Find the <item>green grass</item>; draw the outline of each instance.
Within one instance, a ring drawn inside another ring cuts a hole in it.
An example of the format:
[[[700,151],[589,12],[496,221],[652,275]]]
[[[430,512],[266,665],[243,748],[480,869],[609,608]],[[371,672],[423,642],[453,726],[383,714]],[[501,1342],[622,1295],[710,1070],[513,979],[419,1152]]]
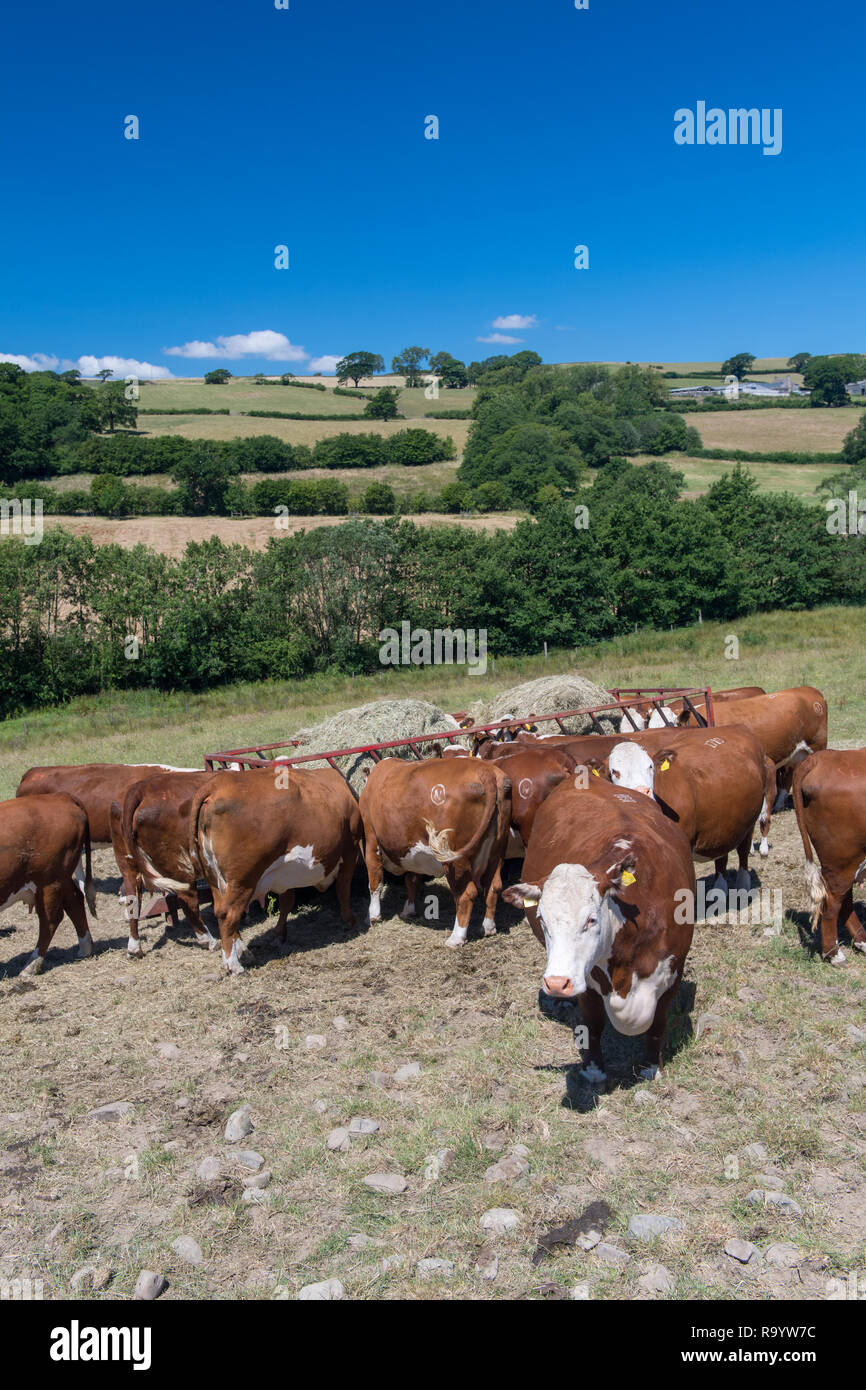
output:
[[[429,699],[454,712],[529,678],[577,669],[605,686],[708,684],[718,687],[757,683],[770,690],[801,684],[816,684],[828,697],[833,738],[842,742],[858,741],[866,724],[866,608],[827,608],[803,613],[761,613],[722,624],[708,623],[671,632],[641,632],[571,652],[554,651],[546,664],[542,656],[497,659],[484,676],[472,677],[459,668],[393,670],[354,679],[331,673],[306,680],[234,685],[199,694],[129,691],[76,699],[67,705],[4,721],[0,726],[0,797],[12,796],[23,772],[33,764],[98,761],[169,761],[182,766],[203,766],[204,753],[287,739],[295,729],[371,699],[409,696]],[[725,638],[731,633],[739,638],[740,660],[725,659]]]
[[[251,380],[241,379],[222,386],[207,386],[200,380],[178,380],[151,382],[141,386],[139,409],[150,411],[207,408],[243,412],[251,410],[274,410],[312,414],[349,414],[363,411],[365,402],[353,396],[336,395],[333,388],[338,384],[329,379],[325,391],[282,385],[257,385]],[[427,400],[423,388],[401,389],[398,399],[398,410],[408,418],[420,418],[430,409],[470,409],[475,396],[475,388],[453,391],[442,390],[437,400]],[[141,423],[149,428],[152,417],[143,415]],[[367,395],[373,395],[376,388],[364,386]]]
[[[830,464],[798,465],[776,463],[751,462],[741,465],[755,477],[760,491],[772,493],[787,492],[820,506],[816,488],[838,466]],[[735,461],[698,458],[671,454],[665,460],[673,470],[682,472],[686,477],[684,493],[694,495],[703,494],[725,474],[731,472],[737,465]],[[639,464],[653,462],[652,456],[636,456],[630,461]]]

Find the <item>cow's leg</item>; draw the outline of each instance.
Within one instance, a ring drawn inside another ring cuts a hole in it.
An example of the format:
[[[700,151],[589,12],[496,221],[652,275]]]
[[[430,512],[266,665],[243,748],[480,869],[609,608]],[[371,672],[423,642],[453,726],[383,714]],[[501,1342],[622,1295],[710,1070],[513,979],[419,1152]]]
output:
[[[853,948],[862,952],[866,952],[866,933],[854,908],[853,891],[853,886],[848,891],[842,901],[839,917],[839,921],[846,927],[851,938]]]
[[[405,920],[417,916],[417,898],[422,879],[418,874],[407,872],[405,876],[406,888],[406,901],[400,915]]]
[[[381,920],[381,895],[384,877],[378,841],[372,827],[368,825],[365,828],[365,841],[364,854],[368,877],[370,896],[369,921],[371,925]]]
[[[35,894],[35,905],[39,926],[37,946],[21,973],[26,976],[41,973],[49,946],[63,914],[63,898],[61,886],[57,883],[44,888],[37,888]]]
[[[639,1072],[640,1079],[652,1081],[662,1070],[662,1051],[665,1038],[668,1009],[679,987],[681,978],[681,973],[672,985],[658,1001],[652,1023],[647,1033],[645,1042],[646,1056],[645,1066]]]
[[[466,943],[473,906],[478,895],[478,889],[469,872],[456,873],[450,864],[445,871],[456,905],[456,914],[454,926],[451,935],[445,943],[447,947],[456,947]]]
[[[736,848],[739,862],[735,885],[737,892],[751,891],[751,875],[749,867],[749,858],[752,842],[754,826]]]
[[[344,856],[337,874],[335,885],[340,911],[341,921],[346,928],[350,929],[356,926],[356,920],[351,907],[351,886],[355,868],[356,858],[354,854]]]
[[[276,930],[277,939],[281,945],[286,944],[288,933],[288,917],[295,907],[295,889],[289,889],[278,894],[279,915]]]
[[[604,1065],[601,1042],[605,1021],[605,1012],[602,998],[596,991],[590,988],[577,997],[585,1033],[580,1040],[575,1032],[575,1039],[580,1047],[582,1063],[578,1073],[582,1078],[592,1084],[602,1085],[607,1079]]]
[[[728,855],[726,854],[717,858],[714,862],[716,877],[710,888],[710,894],[723,894],[726,902],[729,891],[729,887],[727,879],[727,867]],[[724,911],[720,902],[716,911],[707,910],[707,918],[718,915]]]
[[[87,918],[84,895],[75,880],[70,877],[62,886],[63,906],[74,926],[79,940],[79,947],[78,954],[80,958],[89,958],[93,953],[93,943]]]
[[[847,926],[855,947],[860,950],[866,949],[866,935],[854,911],[853,888],[857,866],[853,865],[842,871],[825,869],[824,873],[827,895],[822,907],[820,923],[821,949],[823,958],[831,964],[844,964],[846,957],[839,940],[839,928],[843,925]]]
[[[217,947],[218,941],[208,929],[203,920],[196,889],[194,884],[190,890],[180,891],[176,895],[188,923],[192,926],[197,943],[207,949],[212,950]],[[171,905],[170,897],[167,902]]]
[[[485,913],[483,923],[483,929],[485,937],[496,935],[495,913],[502,887],[502,869],[504,861],[500,860],[495,866],[488,868],[482,876],[481,881],[481,894],[485,901]]]
[[[228,972],[234,974],[245,973],[240,959],[244,952],[243,944],[241,940],[239,926],[250,900],[248,891],[239,887],[229,888],[218,896],[214,893],[214,905],[218,921],[222,948],[223,964]]]

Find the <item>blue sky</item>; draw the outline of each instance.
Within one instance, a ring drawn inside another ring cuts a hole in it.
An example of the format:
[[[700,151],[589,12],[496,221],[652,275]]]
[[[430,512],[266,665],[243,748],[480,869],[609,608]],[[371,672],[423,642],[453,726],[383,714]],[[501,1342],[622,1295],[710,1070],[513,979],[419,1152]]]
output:
[[[271,0],[149,0],[146,5],[50,2],[7,9],[0,55],[0,147],[5,214],[0,223],[0,354],[41,361],[145,363],[183,377],[225,364],[237,372],[304,370],[360,347],[391,356],[409,343],[450,351],[464,360],[531,346],[547,360],[704,360],[743,350],[769,355],[865,348],[863,0],[670,3],[666,0],[593,0],[581,11],[569,0],[441,0],[435,5],[298,0],[278,11]],[[718,107],[782,108],[782,153],[765,156],[760,146],[676,145],[674,113],[701,100]],[[575,245],[589,246],[589,270],[573,268]],[[274,269],[274,247],[289,246],[290,269]],[[123,139],[125,116],[141,120],[138,141]],[[439,116],[439,140],[424,139],[426,116]]]

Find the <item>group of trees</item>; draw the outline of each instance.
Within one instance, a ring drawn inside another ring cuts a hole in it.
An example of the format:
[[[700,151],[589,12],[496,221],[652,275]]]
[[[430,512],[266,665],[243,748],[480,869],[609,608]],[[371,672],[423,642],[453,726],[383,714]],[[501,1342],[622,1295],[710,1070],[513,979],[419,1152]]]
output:
[[[137,416],[135,402],[126,400],[124,384],[103,379],[98,387],[84,385],[75,369],[61,375],[52,372],[25,372],[16,364],[0,361],[0,482],[12,482],[20,478],[44,476],[53,471],[52,462],[60,452],[88,440],[98,431],[112,431],[120,425],[135,425]]]
[[[318,669],[377,670],[378,631],[407,619],[417,626],[486,629],[492,653],[536,653],[544,640],[568,648],[630,630],[692,623],[699,607],[705,617],[728,620],[765,609],[801,609],[824,603],[866,601],[866,559],[859,539],[828,534],[823,511],[786,496],[760,494],[750,476],[736,469],[695,501],[680,498],[682,479],[661,460],[638,467],[617,459],[601,469],[589,500],[589,525],[576,528],[573,504],[553,498],[537,515],[508,532],[482,533],[457,526],[417,527],[407,520],[361,521],[280,537],[279,529],[264,553],[212,541],[189,545],[180,560],[139,547],[100,546],[52,528],[37,547],[13,539],[0,547],[0,716],[90,692],[131,685],[194,690],[227,681],[303,676]],[[125,642],[131,634],[140,639],[138,660],[125,659]]]

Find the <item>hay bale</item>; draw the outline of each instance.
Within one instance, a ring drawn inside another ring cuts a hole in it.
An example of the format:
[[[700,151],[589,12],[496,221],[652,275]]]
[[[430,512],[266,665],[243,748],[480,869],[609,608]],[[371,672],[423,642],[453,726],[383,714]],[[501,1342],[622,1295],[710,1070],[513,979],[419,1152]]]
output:
[[[435,734],[456,729],[458,725],[451,715],[434,705],[418,699],[389,700],[385,699],[343,711],[314,726],[301,729],[291,736],[299,740],[298,754],[304,754],[385,742],[417,734]],[[358,754],[335,761],[355,793],[359,794],[375,761],[369,754]],[[413,755],[407,748],[395,748],[385,755],[412,759]],[[328,767],[326,762],[302,763],[301,768]],[[419,747],[422,756],[430,755],[431,747]]]
[[[502,692],[484,706],[483,716],[478,723],[491,723],[511,715],[526,716],[570,709],[587,709],[611,703],[612,698],[607,690],[577,673],[566,673],[527,682]],[[576,715],[562,722],[566,732],[580,734],[592,732],[594,727],[591,720]],[[621,716],[616,712],[599,718],[605,732],[614,733],[619,731]],[[539,727],[542,733],[557,732],[555,725],[547,723]]]

